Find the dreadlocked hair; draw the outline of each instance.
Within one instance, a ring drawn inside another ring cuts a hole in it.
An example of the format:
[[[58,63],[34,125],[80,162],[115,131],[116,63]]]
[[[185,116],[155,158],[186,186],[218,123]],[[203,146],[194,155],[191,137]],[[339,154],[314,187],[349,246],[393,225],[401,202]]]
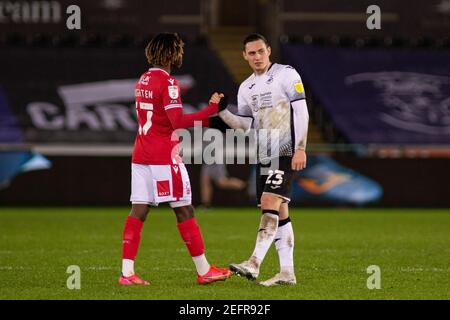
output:
[[[181,59],[184,52],[183,47],[184,47],[184,43],[177,33],[160,33],[151,40],[147,46],[145,50],[145,54],[150,65],[157,66],[168,66],[177,65]]]

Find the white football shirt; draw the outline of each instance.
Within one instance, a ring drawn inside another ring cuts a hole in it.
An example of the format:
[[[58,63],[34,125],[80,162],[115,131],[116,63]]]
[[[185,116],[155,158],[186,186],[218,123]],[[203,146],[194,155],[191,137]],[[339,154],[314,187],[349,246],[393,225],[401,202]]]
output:
[[[273,63],[265,74],[259,75],[253,74],[241,83],[238,94],[238,115],[243,116],[251,116],[253,119],[253,128],[256,129],[258,145],[258,157],[259,161],[264,161],[281,156],[293,156],[295,148],[295,123],[291,104],[296,101],[305,99],[305,94],[301,78],[297,71],[292,66]]]

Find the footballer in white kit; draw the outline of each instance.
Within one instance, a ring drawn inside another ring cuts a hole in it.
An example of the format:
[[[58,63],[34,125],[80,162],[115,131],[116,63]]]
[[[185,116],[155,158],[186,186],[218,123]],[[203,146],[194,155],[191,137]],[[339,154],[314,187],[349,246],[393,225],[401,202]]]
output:
[[[280,272],[270,279],[259,283],[266,286],[285,284],[296,284],[293,259],[294,235],[288,209],[290,198],[292,180],[295,172],[306,168],[306,147],[308,123],[309,118],[302,81],[297,71],[290,66],[270,62],[271,49],[265,37],[259,34],[250,34],[244,41],[243,57],[248,62],[254,73],[241,83],[238,94],[238,114],[233,114],[227,110],[220,111],[219,116],[231,127],[247,130],[254,127],[258,143],[258,161],[256,178],[257,200],[262,211],[262,215],[257,235],[255,248],[249,259],[239,264],[231,264],[230,269],[236,273],[253,280],[258,277],[261,264],[270,246],[274,241],[280,260]]]
[[[240,85],[238,95],[238,114],[233,115],[228,111],[221,112],[220,116],[232,127],[247,130],[254,127],[258,142],[257,189],[258,205],[263,192],[276,194],[283,198],[284,202],[289,202],[292,178],[294,171],[291,167],[291,159],[297,149],[305,149],[307,137],[308,114],[303,86],[300,75],[294,68],[288,65],[273,63],[264,74],[259,75],[253,74]],[[270,168],[273,159],[279,162],[278,168],[272,171],[271,179],[267,179],[270,173],[261,172],[261,168]],[[267,132],[261,134],[262,129]],[[282,175],[276,171],[283,171]]]

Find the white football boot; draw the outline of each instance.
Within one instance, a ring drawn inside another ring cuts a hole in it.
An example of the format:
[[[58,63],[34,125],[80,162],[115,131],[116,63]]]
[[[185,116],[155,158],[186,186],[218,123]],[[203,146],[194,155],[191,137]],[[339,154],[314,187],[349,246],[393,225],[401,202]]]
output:
[[[261,285],[265,286],[286,285],[295,285],[296,283],[296,278],[294,273],[286,272],[281,272],[277,274],[272,278],[267,280],[259,283]]]
[[[230,270],[232,271],[239,276],[244,276],[248,279],[250,280],[254,280],[258,277],[259,273],[259,265],[255,260],[253,257],[239,264],[230,264]]]

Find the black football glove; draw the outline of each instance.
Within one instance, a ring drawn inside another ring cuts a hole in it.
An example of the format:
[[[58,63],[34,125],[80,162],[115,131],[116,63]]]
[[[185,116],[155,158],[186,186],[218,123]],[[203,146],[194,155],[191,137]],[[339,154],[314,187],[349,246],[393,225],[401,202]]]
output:
[[[218,116],[213,116],[209,118],[209,128],[217,129],[218,130],[225,134],[227,129],[232,129]]]
[[[228,104],[228,97],[225,93],[224,96],[225,97],[222,97],[219,103],[219,112],[225,110],[227,108]]]

